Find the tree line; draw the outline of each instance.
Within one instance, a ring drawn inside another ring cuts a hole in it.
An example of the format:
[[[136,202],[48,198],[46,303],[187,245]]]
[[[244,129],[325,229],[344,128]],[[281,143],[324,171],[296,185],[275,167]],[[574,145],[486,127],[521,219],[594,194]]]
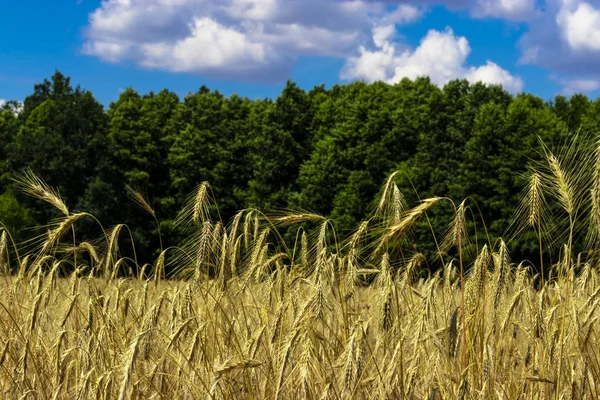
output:
[[[542,143],[559,144],[569,140],[569,132],[580,130],[593,135],[600,130],[600,99],[593,100],[581,94],[546,101],[531,94],[512,95],[499,86],[455,80],[440,88],[427,78],[405,79],[396,84],[357,82],[329,87],[317,86],[307,92],[290,81],[276,99],[251,100],[237,95],[226,96],[204,86],[182,98],[168,90],[143,95],[128,87],[107,109],[88,91],[72,84],[69,78],[58,72],[38,85],[21,105],[10,101],[0,109],[0,220],[17,240],[24,241],[44,232],[45,226],[58,216],[54,211],[19,192],[13,178],[28,168],[55,187],[71,209],[92,213],[106,228],[123,222],[129,229],[140,259],[150,263],[159,251],[159,233],[165,246],[177,245],[183,239],[174,222],[188,195],[202,182],[207,181],[219,208],[212,209],[226,222],[240,209],[257,208],[267,213],[285,210],[309,210],[329,217],[339,234],[349,233],[374,211],[382,184],[395,170],[400,202],[414,205],[421,197],[444,196],[458,201],[470,197],[470,222],[480,227],[476,237],[492,241],[506,234],[524,187],[526,164],[542,159]],[[415,230],[416,250],[430,255],[436,250],[430,227],[424,225]],[[536,234],[516,238],[513,251],[535,260]],[[426,223],[440,233],[452,218],[452,209],[432,210]],[[127,185],[146,195],[159,224],[130,197]],[[91,240],[100,233],[93,223],[79,228],[77,233]]]

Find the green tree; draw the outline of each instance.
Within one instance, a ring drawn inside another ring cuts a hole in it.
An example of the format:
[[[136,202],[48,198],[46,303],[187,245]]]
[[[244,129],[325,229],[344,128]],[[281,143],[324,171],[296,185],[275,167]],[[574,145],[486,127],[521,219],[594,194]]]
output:
[[[19,171],[26,167],[30,168],[51,185],[58,188],[66,203],[72,208],[80,208],[80,202],[89,186],[96,178],[100,170],[107,165],[108,156],[107,119],[101,104],[97,102],[91,93],[78,87],[73,88],[70,83],[70,79],[57,71],[51,79],[35,86],[34,93],[25,99],[23,112],[19,116],[22,122],[8,155],[9,166],[12,170]],[[29,199],[24,199],[25,203],[31,210],[36,222],[45,224],[53,213],[46,207],[33,207],[33,202]]]
[[[521,94],[506,107],[492,102],[484,105],[475,119],[471,136],[466,144],[464,154],[457,177],[451,188],[451,193],[454,198],[470,197],[476,205],[473,209],[477,223],[481,226],[481,217],[486,222],[492,245],[494,240],[507,234],[523,189],[527,183],[522,176],[529,164],[534,161],[540,161],[542,153],[541,140],[547,143],[556,142],[559,133],[556,118],[539,97]],[[522,237],[511,246],[514,254],[536,260],[537,245],[535,238]],[[480,234],[481,239],[486,239]]]
[[[300,206],[333,217],[341,231],[349,231],[373,209],[375,198],[383,181],[400,163],[409,159],[416,150],[419,133],[427,127],[432,95],[438,90],[427,78],[415,81],[405,80],[394,86],[378,83],[369,85],[359,82],[332,89],[327,99],[320,98],[313,125],[315,139],[314,150],[310,158],[301,167],[299,181],[301,188],[294,201]]]
[[[0,176],[9,173],[9,167],[8,158],[11,146],[14,141],[20,126],[18,115],[19,104],[15,102],[8,102],[1,107],[0,108]],[[6,184],[7,180],[5,176],[1,183]]]
[[[9,189],[0,195],[0,221],[4,227],[6,227],[16,242],[19,243],[31,237],[30,233],[26,231],[26,228],[30,228],[34,222],[28,210],[19,203],[12,190]]]
[[[587,113],[590,108],[590,102],[587,96],[580,94],[575,94],[569,99],[562,95],[556,95],[554,101],[548,104],[550,111],[554,113],[558,120],[564,124],[565,128],[572,131],[576,131],[580,129]]]
[[[0,108],[0,194],[0,221],[9,231],[16,241],[21,241],[30,237],[25,230],[33,224],[33,220],[28,211],[19,203],[14,194],[8,158],[10,154],[10,149],[19,129],[20,122],[18,117],[18,113],[21,107],[17,102],[7,102],[4,106]]]
[[[167,160],[169,147],[166,141],[166,127],[179,101],[178,97],[174,93],[163,90],[157,94],[152,93],[142,96],[130,88],[122,93],[117,101],[110,104],[107,114],[109,121],[109,146],[108,165],[97,179],[92,182],[86,194],[85,200],[87,208],[102,216],[102,221],[110,225],[126,223],[132,231],[135,242],[140,254],[147,254],[147,262],[159,246],[157,227],[153,218],[130,199],[127,194],[126,185],[136,188],[153,199],[151,206],[157,209],[158,217],[168,219],[172,216],[163,211],[160,206],[162,201],[168,203],[169,173]]]
[[[250,161],[252,169],[252,177],[249,183],[247,203],[251,206],[263,209],[280,209],[289,205],[290,195],[298,190],[297,181],[302,162],[308,158],[312,150],[313,134],[312,130],[313,110],[311,96],[291,82],[288,82],[282,93],[275,102],[265,101],[257,102],[252,118],[253,126],[250,147]]]
[[[181,204],[197,185],[204,181],[209,181],[219,206],[221,215],[225,220],[244,206],[247,185],[251,175],[247,142],[250,135],[250,126],[249,117],[252,111],[253,104],[250,100],[234,95],[227,99],[217,91],[212,92],[203,86],[198,93],[187,96],[183,102],[179,104],[169,125],[167,140],[170,145],[168,156],[171,183],[170,192],[176,204]]]

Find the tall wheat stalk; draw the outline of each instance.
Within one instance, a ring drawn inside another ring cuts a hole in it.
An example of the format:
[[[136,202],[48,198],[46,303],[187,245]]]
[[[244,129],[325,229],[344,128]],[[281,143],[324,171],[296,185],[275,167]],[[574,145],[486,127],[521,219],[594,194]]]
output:
[[[600,381],[596,348],[600,346],[596,260],[575,252],[578,234],[593,221],[593,168],[584,173],[572,168],[583,163],[565,160],[561,153],[545,159],[545,168],[535,168],[521,200],[524,228],[535,228],[539,241],[557,235],[552,226],[565,226],[558,277],[540,287],[528,261],[511,263],[509,240],[480,247],[472,266],[468,254],[470,225],[464,216],[469,210],[467,200],[455,206],[453,221],[439,249],[454,249],[456,260],[443,253],[444,270],[418,274],[434,265],[413,246],[409,232],[442,198],[430,198],[412,208],[404,207],[393,175],[385,184],[378,207],[345,240],[339,241],[332,222],[317,214],[295,212],[270,218],[253,209],[236,214],[230,225],[213,219],[207,210],[209,186],[194,194],[195,204],[188,213],[191,237],[184,247],[163,249],[154,263],[154,276],[144,276],[144,267],[127,277],[116,274],[120,267],[132,263],[118,254],[118,239],[124,224],[104,233],[106,240],[85,241],[73,247],[62,244],[78,213],[70,213],[49,229],[53,237],[18,261],[19,275],[6,277],[0,286],[0,390],[5,397],[56,399],[76,397],[104,399],[203,398],[376,398],[483,398],[593,398]],[[287,248],[277,227],[289,227],[296,223],[307,223],[296,231],[300,254]],[[170,277],[164,275],[171,262],[170,254],[192,274]],[[0,233],[0,257],[14,257],[7,247],[10,236]],[[78,252],[78,266],[66,280],[64,270],[73,267],[72,250]],[[100,271],[110,273],[111,280],[95,275]],[[550,256],[551,245],[545,243],[544,256]]]

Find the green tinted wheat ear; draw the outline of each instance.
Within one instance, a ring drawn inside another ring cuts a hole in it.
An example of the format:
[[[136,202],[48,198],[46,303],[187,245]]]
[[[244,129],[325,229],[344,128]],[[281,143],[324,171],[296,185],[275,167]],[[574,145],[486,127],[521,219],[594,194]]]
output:
[[[469,387],[468,378],[468,369],[465,369],[461,377],[459,385],[457,399],[460,400],[466,399],[465,398],[468,392]]]

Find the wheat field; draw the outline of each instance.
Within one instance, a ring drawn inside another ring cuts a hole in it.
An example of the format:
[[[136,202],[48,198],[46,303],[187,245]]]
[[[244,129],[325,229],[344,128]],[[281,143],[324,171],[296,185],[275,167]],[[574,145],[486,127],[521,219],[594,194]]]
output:
[[[242,210],[227,224],[213,218],[211,188],[205,182],[192,194],[178,221],[189,233],[189,239],[182,247],[162,249],[153,265],[140,265],[119,252],[119,237],[128,233],[122,224],[107,230],[95,242],[77,242],[77,221],[95,218],[84,212],[71,213],[58,193],[29,171],[17,179],[26,193],[48,202],[63,214],[27,252],[3,229],[0,240],[0,356],[0,388],[2,398],[11,399],[589,399],[600,397],[599,333],[600,275],[592,252],[574,254],[575,241],[584,237],[589,250],[597,248],[600,226],[600,151],[573,145],[557,156],[547,149],[544,164],[531,169],[512,232],[530,230],[538,234],[544,274],[538,273],[532,261],[511,261],[509,246],[503,240],[473,245],[469,219],[469,199],[457,204],[446,198],[432,197],[407,208],[392,174],[383,187],[376,211],[347,238],[338,237],[331,221],[311,213],[290,213],[268,217],[256,210]],[[423,254],[410,252],[411,232],[417,224],[427,225],[427,213],[443,203],[452,203],[455,218],[445,233],[435,237],[442,267],[428,277],[420,273],[427,261]],[[143,195],[131,189],[131,196],[155,218],[154,211]],[[543,265],[544,253],[558,248],[559,260]],[[297,232],[292,246],[283,237],[283,230]]]

